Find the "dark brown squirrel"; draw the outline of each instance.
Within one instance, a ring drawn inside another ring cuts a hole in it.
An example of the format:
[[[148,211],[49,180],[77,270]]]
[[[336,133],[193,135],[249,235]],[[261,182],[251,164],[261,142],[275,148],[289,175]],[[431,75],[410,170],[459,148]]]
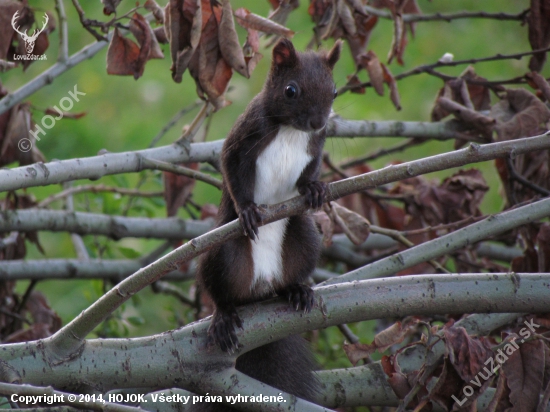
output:
[[[310,311],[314,304],[313,290],[304,283],[315,268],[320,252],[320,235],[311,217],[306,215],[295,216],[258,227],[262,219],[259,205],[280,203],[302,193],[310,207],[319,208],[325,199],[326,185],[318,179],[327,122],[336,93],[331,71],[340,56],[341,44],[339,40],[328,53],[297,52],[289,40],[283,38],[274,46],[271,69],[263,89],[251,102],[235,124],[224,143],[221,156],[221,167],[224,180],[222,197],[218,215],[218,227],[239,217],[245,235],[213,248],[204,255],[199,263],[198,278],[200,284],[215,303],[215,310],[208,333],[209,343],[218,343],[223,351],[232,351],[239,348],[235,330],[243,325],[236,311],[237,306],[263,300],[276,295],[285,297],[296,310]],[[315,363],[305,341],[300,336],[292,336],[245,353],[237,359],[236,368],[245,374],[284,391],[309,400],[316,394],[318,385],[312,373]],[[204,405],[207,410],[234,410],[218,404],[214,407]]]

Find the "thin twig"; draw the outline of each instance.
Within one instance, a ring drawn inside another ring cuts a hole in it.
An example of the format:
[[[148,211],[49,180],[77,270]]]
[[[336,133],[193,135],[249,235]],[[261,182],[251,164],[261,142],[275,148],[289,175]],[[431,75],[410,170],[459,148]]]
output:
[[[175,143],[184,146],[188,145],[192,142],[194,137],[205,120],[212,112],[214,108],[213,105],[206,101],[203,106],[188,128],[184,131],[182,135]]]
[[[60,24],[59,45],[59,53],[57,61],[61,63],[66,63],[69,57],[68,46],[68,28],[67,19],[64,7],[63,0],[56,0],[56,9],[58,16]]]
[[[361,165],[369,161],[372,161],[380,157],[399,152],[406,150],[408,148],[421,144],[426,143],[427,139],[413,138],[397,144],[388,148],[381,148],[362,157],[347,161],[339,165],[339,169],[346,169]]]
[[[98,33],[93,29],[91,27],[92,25],[95,26],[105,27],[105,23],[85,18],[85,13],[78,1],[79,0],[71,0],[79,16],[82,26],[91,34],[92,34],[97,41],[108,41],[105,37]]]
[[[510,176],[510,178],[527,187],[539,194],[543,196],[550,196],[550,191],[535,184],[531,182],[520,174],[516,170],[510,157],[506,159],[508,169]]]
[[[53,80],[71,68],[96,54],[108,44],[102,41],[90,44],[71,56],[66,62],[58,62],[48,69],[30,81],[25,84],[13,93],[7,95],[0,100],[0,114],[5,112],[15,105],[19,103],[46,85],[51,84]]]
[[[491,13],[483,11],[476,12],[462,11],[454,13],[445,14],[441,13],[437,13],[429,15],[415,14],[402,14],[403,22],[407,23],[431,21],[445,21],[450,22],[457,19],[464,19],[479,18],[499,20],[504,20],[521,21],[525,20],[526,16],[530,9],[527,9],[517,14],[500,13]],[[364,6],[365,11],[369,14],[388,19],[393,19],[392,13],[370,6]]]
[[[170,283],[165,281],[156,281],[151,285],[154,293],[162,293],[168,295],[173,296],[177,299],[184,304],[189,306],[194,307],[195,305],[194,301],[185,294],[181,289]]]
[[[197,99],[195,102],[188,106],[182,109],[171,118],[168,122],[159,132],[152,140],[148,147],[150,148],[154,147],[157,143],[183,116],[196,108],[202,101]]]
[[[94,193],[107,192],[116,193],[122,195],[128,195],[142,197],[162,197],[165,193],[162,191],[155,191],[147,192],[134,189],[121,188],[113,186],[107,186],[103,184],[95,185],[83,185],[67,188],[60,192],[50,196],[38,203],[37,208],[43,208],[54,202],[62,199],[68,196],[85,192],[90,192]]]
[[[341,324],[337,326],[340,331],[351,344],[354,344],[359,342],[359,338],[353,333],[347,324]]]
[[[143,158],[142,161],[147,168],[169,172],[183,175],[198,180],[202,181],[211,185],[221,190],[222,186],[222,182],[220,180],[213,177],[209,175],[196,170],[191,169],[186,167],[148,158]]]
[[[447,80],[455,78],[450,76],[434,71],[435,68],[444,67],[452,67],[469,64],[474,64],[484,62],[514,59],[518,60],[524,57],[539,53],[550,51],[550,47],[546,48],[513,54],[504,55],[499,53],[493,56],[460,60],[448,62],[442,61],[426,65],[422,65],[395,76],[395,80],[400,80],[407,77],[424,73],[428,73]],[[357,87],[370,87],[372,86],[371,82],[366,82],[359,85],[345,85],[338,90],[338,95]],[[480,81],[465,79],[463,81],[474,84],[478,84]]]
[[[388,236],[401,243],[409,248],[416,246],[415,244],[401,234],[401,232],[395,230],[379,227],[381,226],[371,225],[370,229],[372,233],[376,233]],[[440,273],[451,273],[446,269],[438,262],[434,260],[428,260],[427,262],[433,267]]]

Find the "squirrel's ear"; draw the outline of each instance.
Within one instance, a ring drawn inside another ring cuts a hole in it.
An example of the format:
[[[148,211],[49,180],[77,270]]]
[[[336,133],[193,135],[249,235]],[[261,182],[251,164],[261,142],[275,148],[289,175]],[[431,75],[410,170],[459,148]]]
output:
[[[280,67],[292,67],[296,65],[297,61],[297,55],[294,47],[291,41],[283,37],[276,45],[273,50],[273,65]]]
[[[342,44],[341,40],[337,40],[332,48],[327,55],[326,59],[329,66],[331,70],[333,69],[340,56],[341,48],[342,48]]]

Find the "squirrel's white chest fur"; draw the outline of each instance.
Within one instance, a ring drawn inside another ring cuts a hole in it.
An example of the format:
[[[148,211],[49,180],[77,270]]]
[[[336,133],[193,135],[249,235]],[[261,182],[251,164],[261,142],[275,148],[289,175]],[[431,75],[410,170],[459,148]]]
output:
[[[302,172],[312,158],[308,151],[310,134],[288,126],[281,126],[277,135],[273,140],[261,153],[256,162],[256,172],[254,192],[254,203],[259,204],[275,204],[289,199],[298,195],[296,183]],[[259,282],[266,283],[266,287],[271,288],[273,281],[282,281],[282,244],[284,239],[288,218],[260,227],[258,239],[252,243],[252,254],[254,266],[254,279],[252,283],[252,288]]]

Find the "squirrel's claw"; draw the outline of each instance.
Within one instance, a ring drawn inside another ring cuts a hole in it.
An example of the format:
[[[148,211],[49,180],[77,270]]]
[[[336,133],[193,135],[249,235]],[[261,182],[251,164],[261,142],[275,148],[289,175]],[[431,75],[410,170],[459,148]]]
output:
[[[234,308],[224,311],[216,310],[213,316],[210,327],[208,331],[208,336],[207,341],[208,345],[218,344],[222,351],[232,353],[239,348],[239,343],[236,335],[235,326],[242,329],[242,321]]]
[[[239,213],[239,219],[242,227],[244,231],[245,236],[248,236],[251,240],[255,240],[258,236],[258,224],[261,223],[262,219],[261,213],[259,207],[253,202],[251,202],[246,205],[242,207]]]
[[[306,196],[306,204],[313,209],[317,209],[321,207],[325,200],[325,196],[327,191],[327,183],[320,181],[312,181],[307,183],[299,188],[299,193]]]

